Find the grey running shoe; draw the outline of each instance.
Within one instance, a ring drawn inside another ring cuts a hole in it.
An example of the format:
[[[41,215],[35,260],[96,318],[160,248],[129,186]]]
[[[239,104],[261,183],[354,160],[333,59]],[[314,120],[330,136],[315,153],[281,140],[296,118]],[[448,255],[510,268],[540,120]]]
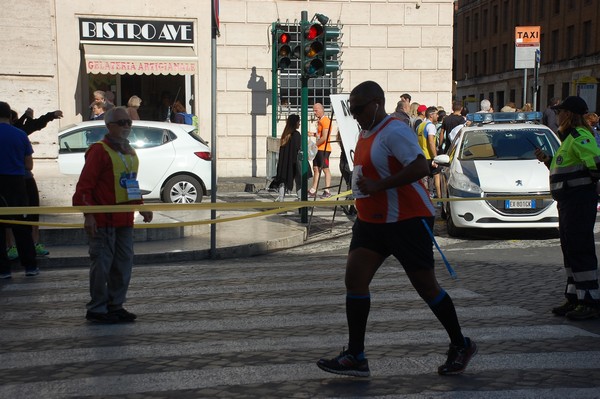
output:
[[[443,375],[461,374],[466,368],[470,360],[478,351],[477,344],[469,338],[465,338],[467,345],[466,347],[459,347],[451,344],[447,353],[448,357],[446,363],[438,367],[438,374]]]
[[[336,374],[343,375],[361,377],[370,377],[370,372],[367,359],[361,360],[356,359],[356,357],[346,351],[342,351],[339,356],[329,360],[327,359],[321,359],[317,362],[317,366],[324,371]]]
[[[32,276],[36,276],[40,274],[39,268],[34,268],[36,269],[27,269],[25,272],[25,276],[31,277]]]

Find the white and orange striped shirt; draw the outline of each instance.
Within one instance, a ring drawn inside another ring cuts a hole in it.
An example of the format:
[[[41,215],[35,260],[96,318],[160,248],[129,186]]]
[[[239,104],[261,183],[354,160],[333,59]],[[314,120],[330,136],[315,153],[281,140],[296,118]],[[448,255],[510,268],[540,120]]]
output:
[[[380,180],[396,174],[405,166],[413,162],[419,155],[423,155],[415,134],[408,126],[397,119],[388,116],[370,131],[362,131],[357,142],[354,157],[355,173],[374,180]],[[360,193],[354,178],[352,190],[355,195],[358,218],[362,221],[373,223],[392,223],[417,217],[430,217],[435,215],[435,209],[429,197],[428,191],[420,180],[409,184],[385,190],[366,196]]]

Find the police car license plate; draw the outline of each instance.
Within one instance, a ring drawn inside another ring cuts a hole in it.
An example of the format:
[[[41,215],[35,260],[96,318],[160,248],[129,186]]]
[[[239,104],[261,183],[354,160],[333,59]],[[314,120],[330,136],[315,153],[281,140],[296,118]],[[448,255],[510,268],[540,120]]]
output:
[[[505,209],[534,209],[536,208],[536,204],[535,200],[505,200]]]

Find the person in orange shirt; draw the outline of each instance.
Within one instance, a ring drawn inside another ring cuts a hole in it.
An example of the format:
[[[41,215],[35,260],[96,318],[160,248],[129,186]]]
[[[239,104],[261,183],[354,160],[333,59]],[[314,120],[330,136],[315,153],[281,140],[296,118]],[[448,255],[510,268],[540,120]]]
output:
[[[329,167],[329,159],[331,152],[330,135],[331,121],[324,113],[324,106],[320,103],[315,103],[313,106],[313,111],[318,123],[317,132],[309,132],[309,136],[316,136],[318,151],[313,161],[313,170],[314,174],[312,187],[308,190],[308,197],[316,198],[318,186],[321,171],[323,171],[325,178],[325,188],[321,197],[324,198],[332,197],[329,188],[331,185],[331,175]]]

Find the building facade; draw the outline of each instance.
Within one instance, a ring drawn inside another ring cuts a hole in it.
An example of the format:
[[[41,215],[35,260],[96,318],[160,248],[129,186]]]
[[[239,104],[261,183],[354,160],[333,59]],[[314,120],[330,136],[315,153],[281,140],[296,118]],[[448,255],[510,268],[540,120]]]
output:
[[[183,0],[171,5],[157,0],[133,0],[126,2],[82,2],[78,0],[24,0],[3,8],[0,31],[8,46],[0,60],[0,89],[5,100],[20,114],[29,106],[39,115],[60,108],[65,116],[31,137],[37,158],[55,158],[58,152],[57,135],[59,128],[88,119],[94,90],[111,90],[115,95],[115,104],[125,106],[130,96],[137,94],[143,101],[139,111],[142,119],[162,119],[161,102],[180,100],[190,112],[198,116],[200,134],[209,141],[211,136],[211,107],[215,99],[216,114],[218,176],[265,176],[267,138],[271,136],[273,107],[271,96],[273,88],[271,51],[273,47],[270,31],[274,21],[300,21],[301,11],[308,11],[309,18],[320,12],[342,26],[342,69],[338,92],[348,92],[357,84],[365,80],[375,80],[387,91],[387,112],[392,112],[401,93],[410,92],[416,102],[450,107],[452,95],[452,50],[453,0],[385,0],[380,1],[346,0],[301,1],[289,0],[227,0],[215,1],[219,6],[220,35],[217,39],[217,99],[211,97],[211,1]],[[281,117],[275,130],[280,134],[285,122]]]
[[[552,97],[564,98],[570,95],[579,95],[585,98],[591,111],[600,110],[600,94],[597,87],[600,76],[600,0],[458,0],[456,4],[454,40],[454,78],[456,82],[456,98],[464,100],[475,112],[481,99],[488,98],[497,111],[508,102],[514,102],[519,108],[526,102],[533,103],[535,68],[515,69],[516,43],[515,27],[540,26],[539,48],[540,52],[540,64],[538,73],[537,110],[544,110]]]

